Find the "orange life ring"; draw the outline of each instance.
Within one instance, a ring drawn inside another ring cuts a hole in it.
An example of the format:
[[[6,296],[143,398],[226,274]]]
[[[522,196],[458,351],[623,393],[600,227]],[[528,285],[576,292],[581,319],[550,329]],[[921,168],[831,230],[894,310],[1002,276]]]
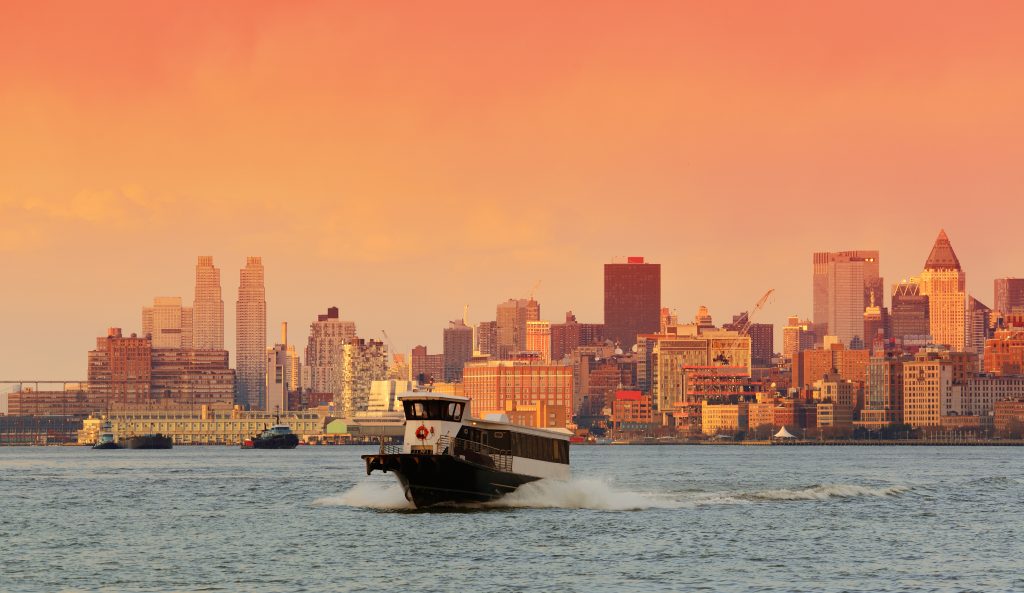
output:
[[[429,436],[429,432],[426,426],[421,424],[421,426],[416,429],[415,434],[416,437],[421,440],[425,440]]]

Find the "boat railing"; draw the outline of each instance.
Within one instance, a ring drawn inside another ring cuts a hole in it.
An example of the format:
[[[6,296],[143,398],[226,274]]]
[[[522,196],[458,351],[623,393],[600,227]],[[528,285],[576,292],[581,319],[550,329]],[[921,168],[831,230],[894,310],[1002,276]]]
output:
[[[439,454],[445,454],[463,458],[468,461],[507,472],[512,472],[512,451],[495,448],[478,442],[446,435],[442,435],[438,440],[436,448]]]
[[[385,455],[392,455],[399,454],[403,453],[403,444],[397,444],[387,443],[381,442],[380,447],[380,454]]]
[[[435,455],[449,455],[462,458],[476,464],[494,468],[498,470],[508,472],[512,472],[512,451],[495,448],[478,442],[444,435],[438,438],[434,451]],[[386,443],[381,442],[379,454],[386,455],[403,454],[403,445]]]

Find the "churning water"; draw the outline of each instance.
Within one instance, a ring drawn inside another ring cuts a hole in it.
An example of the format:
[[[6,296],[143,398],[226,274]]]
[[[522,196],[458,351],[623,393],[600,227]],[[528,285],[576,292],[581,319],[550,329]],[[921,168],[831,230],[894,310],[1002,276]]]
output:
[[[410,508],[392,475],[366,476],[360,456],[371,448],[329,447],[274,451],[181,447],[168,451],[94,451],[82,448],[0,448],[0,591],[652,591],[1024,591],[1024,448],[607,446],[573,448],[573,481],[531,483],[497,503],[422,511]]]

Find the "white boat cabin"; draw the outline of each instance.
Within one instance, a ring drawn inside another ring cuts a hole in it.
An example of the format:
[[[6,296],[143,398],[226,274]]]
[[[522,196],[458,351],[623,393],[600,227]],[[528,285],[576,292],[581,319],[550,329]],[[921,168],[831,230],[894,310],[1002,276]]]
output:
[[[398,396],[405,413],[406,423],[403,454],[452,454],[471,462],[495,466],[505,471],[541,478],[569,479],[570,475],[569,456],[569,439],[572,433],[565,429],[546,429],[521,426],[495,419],[480,419],[472,417],[470,408],[471,400],[467,397],[425,392],[409,392]]]

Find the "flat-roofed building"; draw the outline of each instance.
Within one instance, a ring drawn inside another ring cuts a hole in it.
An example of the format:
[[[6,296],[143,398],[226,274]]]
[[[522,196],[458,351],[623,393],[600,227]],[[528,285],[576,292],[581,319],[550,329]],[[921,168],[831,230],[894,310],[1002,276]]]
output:
[[[604,329],[605,337],[619,344],[624,351],[630,349],[636,343],[638,334],[651,334],[659,331],[661,303],[661,271],[660,264],[646,263],[643,257],[628,257],[625,263],[610,263],[604,265]]]
[[[722,434],[734,434],[748,429],[748,403],[742,402],[731,404],[712,404],[705,401],[701,405],[701,418],[703,434],[710,436]]]
[[[464,394],[473,401],[472,413],[479,418],[488,413],[505,413],[509,401],[525,405],[543,402],[550,406],[563,406],[570,411],[573,400],[573,370],[571,365],[535,363],[520,361],[469,362],[464,369],[463,380]]]
[[[620,431],[640,431],[648,429],[654,421],[652,403],[650,398],[638,391],[632,390],[623,390],[615,392],[612,417],[612,424],[614,429]]]

